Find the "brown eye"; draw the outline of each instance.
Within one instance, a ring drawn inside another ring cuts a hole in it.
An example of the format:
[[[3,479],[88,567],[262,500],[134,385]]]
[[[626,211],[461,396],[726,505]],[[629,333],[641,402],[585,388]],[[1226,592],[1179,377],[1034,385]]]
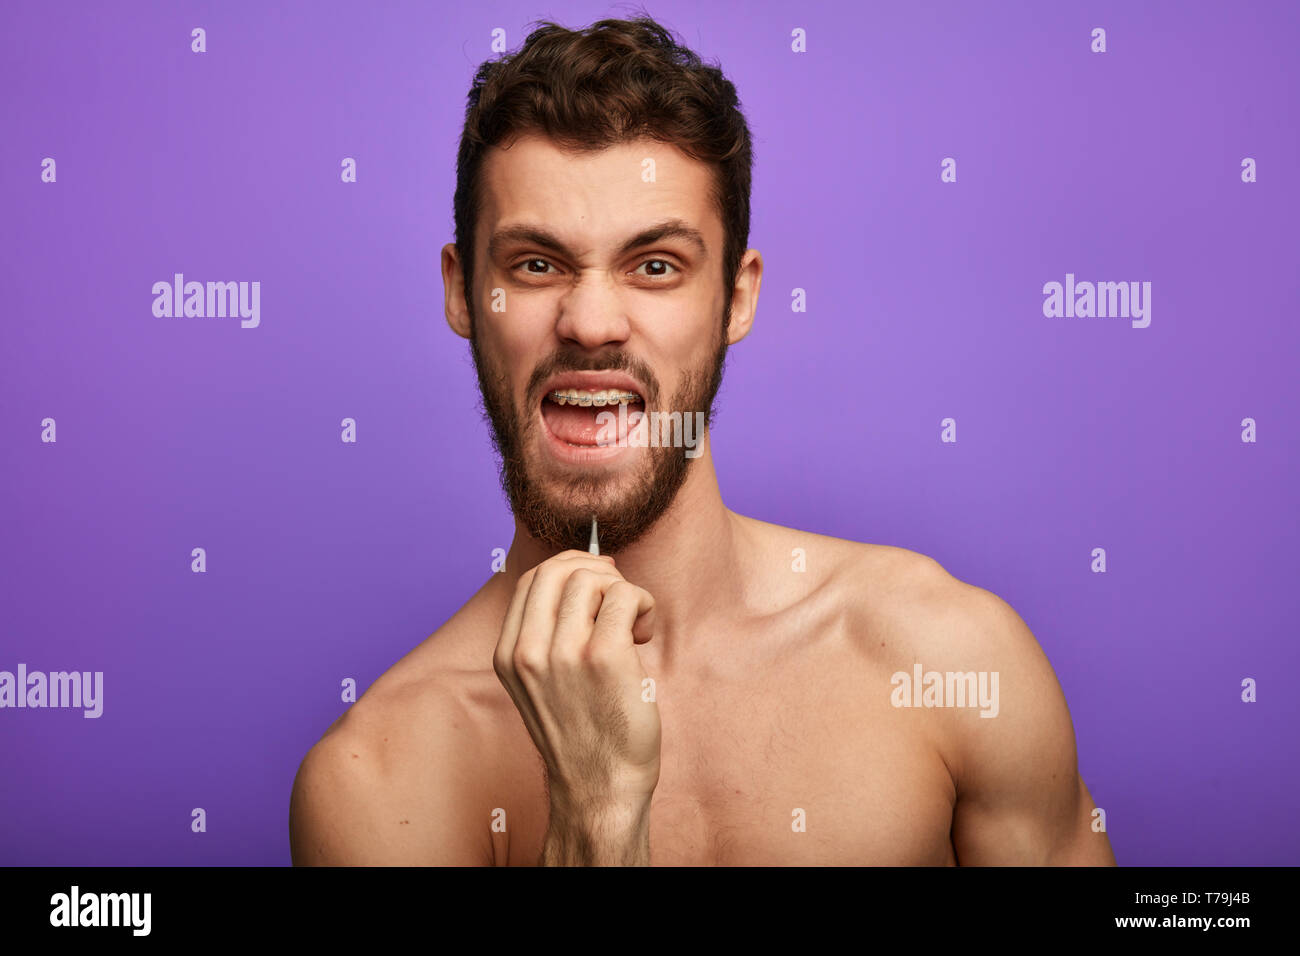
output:
[[[657,259],[651,259],[642,264],[641,268],[655,264],[666,269],[676,270],[675,266],[665,260]],[[672,273],[659,269],[645,274],[653,278],[666,277]]]
[[[544,267],[548,267],[549,263],[541,259],[530,259],[520,264],[529,267],[525,269],[531,274],[537,274],[542,275],[546,274],[544,270],[542,271],[533,270],[531,267],[534,265],[539,264]]]

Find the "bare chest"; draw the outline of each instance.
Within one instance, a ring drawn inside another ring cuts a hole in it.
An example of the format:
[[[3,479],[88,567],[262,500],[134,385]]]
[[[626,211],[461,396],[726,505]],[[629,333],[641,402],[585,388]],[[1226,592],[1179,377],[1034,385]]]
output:
[[[663,685],[657,690],[662,732],[660,779],[650,807],[650,854],[652,865],[940,865],[956,862],[949,837],[954,796],[951,780],[928,727],[914,710],[903,712],[847,681],[824,675],[815,688],[788,674],[785,681],[769,680],[758,686],[715,681],[683,687]],[[516,806],[510,840],[494,840],[498,862],[531,866],[539,856],[547,822],[544,782],[534,754],[531,762],[521,763],[512,791]]]

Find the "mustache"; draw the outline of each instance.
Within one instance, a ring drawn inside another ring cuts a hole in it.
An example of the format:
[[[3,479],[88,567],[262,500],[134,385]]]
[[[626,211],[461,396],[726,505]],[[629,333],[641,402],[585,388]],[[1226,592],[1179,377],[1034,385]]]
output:
[[[644,385],[645,390],[644,399],[651,404],[657,404],[660,388],[658,380],[647,363],[620,349],[597,356],[586,356],[569,351],[557,351],[541,362],[529,378],[525,394],[531,398],[536,397],[543,383],[558,373],[578,371],[613,371],[626,373]]]

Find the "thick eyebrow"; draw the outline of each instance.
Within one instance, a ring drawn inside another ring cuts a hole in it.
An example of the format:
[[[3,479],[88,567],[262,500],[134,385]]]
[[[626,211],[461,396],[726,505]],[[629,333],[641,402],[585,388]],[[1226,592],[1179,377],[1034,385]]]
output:
[[[488,243],[488,258],[495,258],[504,246],[511,243],[528,244],[547,249],[569,258],[575,258],[574,253],[553,233],[541,227],[521,224],[503,227],[494,232]],[[702,257],[707,257],[707,247],[701,233],[681,219],[668,219],[652,225],[626,240],[617,252],[622,256],[636,249],[667,239],[682,239],[694,246]]]

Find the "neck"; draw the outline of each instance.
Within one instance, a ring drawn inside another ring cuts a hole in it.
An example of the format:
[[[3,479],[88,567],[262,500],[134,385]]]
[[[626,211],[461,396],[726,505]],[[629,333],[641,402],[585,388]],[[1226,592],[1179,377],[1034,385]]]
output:
[[[707,432],[700,446],[703,452],[690,465],[687,476],[669,508],[639,540],[615,556],[615,566],[627,581],[646,589],[655,599],[655,642],[662,654],[698,635],[713,608],[730,605],[741,599],[740,573],[741,553],[737,518],[721,500]],[[514,537],[502,577],[513,587],[521,575],[558,552],[537,540],[516,520]]]

